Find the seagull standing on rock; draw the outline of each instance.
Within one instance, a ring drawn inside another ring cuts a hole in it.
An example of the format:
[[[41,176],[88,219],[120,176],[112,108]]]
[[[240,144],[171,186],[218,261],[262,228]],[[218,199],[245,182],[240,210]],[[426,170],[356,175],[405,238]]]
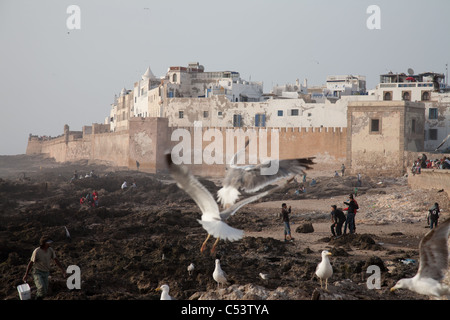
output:
[[[449,255],[448,240],[450,232],[450,218],[443,222],[437,227],[428,232],[421,240],[419,246],[420,259],[418,273],[412,278],[407,278],[401,279],[389,290],[392,292],[401,288],[410,290],[423,295],[433,296],[439,298],[446,296],[450,296],[450,287],[442,282],[449,267]]]
[[[161,286],[155,290],[159,291],[162,291],[161,295],[160,300],[176,300],[170,296],[169,293],[169,286],[167,284],[163,284],[165,285],[161,285]]]
[[[195,267],[194,263],[191,263],[187,268],[187,269],[189,273],[189,275],[191,275],[193,271],[195,268]]]
[[[221,284],[223,285],[228,283],[226,274],[221,268],[220,261],[221,260],[217,259],[215,261],[215,269],[213,273],[213,279],[217,282],[218,286],[218,289]]]
[[[323,286],[323,280],[325,280],[325,288],[327,291],[327,283],[328,279],[332,276],[333,272],[333,270],[328,257],[328,256],[332,254],[328,251],[324,250],[321,254],[322,258],[322,261],[317,265],[315,273],[320,280],[321,289]]]

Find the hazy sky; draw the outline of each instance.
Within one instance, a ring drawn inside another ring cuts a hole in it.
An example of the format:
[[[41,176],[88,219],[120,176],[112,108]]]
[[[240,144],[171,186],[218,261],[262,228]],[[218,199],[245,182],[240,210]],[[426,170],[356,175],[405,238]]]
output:
[[[243,79],[264,82],[264,91],[269,92],[273,85],[290,83],[307,78],[309,85],[322,85],[329,74],[357,74],[366,76],[368,89],[374,88],[381,74],[389,71],[405,72],[412,67],[416,73],[431,71],[445,73],[445,64],[450,62],[450,0],[413,1],[409,0],[382,1],[348,0],[335,1],[299,0],[174,0],[164,1],[142,0],[92,0],[86,1],[70,0],[0,0],[0,155],[25,154],[28,134],[56,136],[62,134],[64,125],[68,124],[71,130],[80,131],[83,125],[102,123],[110,111],[114,96],[124,87],[130,90],[149,65],[157,77],[164,75],[170,66],[186,66],[190,62],[198,62],[205,67],[205,71],[238,71]],[[78,5],[80,9],[80,30],[69,30],[65,22],[71,15],[66,12],[69,5]],[[365,11],[371,4],[380,7],[380,29],[370,30],[366,24],[371,15]]]

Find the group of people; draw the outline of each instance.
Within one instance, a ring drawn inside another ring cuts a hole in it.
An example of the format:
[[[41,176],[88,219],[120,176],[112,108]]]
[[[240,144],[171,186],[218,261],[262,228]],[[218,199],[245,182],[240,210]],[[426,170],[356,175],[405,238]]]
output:
[[[332,219],[331,232],[334,237],[339,237],[347,233],[347,227],[350,234],[354,234],[356,230],[355,217],[359,206],[353,195],[354,194],[350,194],[348,200],[343,202],[348,207],[341,210],[336,205],[332,205],[331,218]],[[289,216],[291,213],[291,206],[288,207],[286,203],[283,203],[281,210],[281,218],[283,222],[284,226],[284,242],[293,241],[290,227],[290,220]],[[343,211],[348,211],[346,216]],[[342,228],[344,225],[344,231],[342,234]]]
[[[450,169],[450,157],[444,157],[440,159],[431,160],[426,158],[428,157],[424,154],[422,154],[422,156],[417,158],[414,162],[413,165],[411,169],[412,174],[419,174],[421,173],[421,169]]]
[[[332,205],[331,217],[332,223],[331,227],[331,232],[334,237],[339,237],[347,233],[347,228],[349,229],[349,233],[351,234],[355,233],[356,229],[355,218],[359,206],[356,200],[351,193],[348,200],[343,202],[348,207],[341,210],[336,205]],[[343,211],[347,211],[347,215],[346,217]],[[344,231],[342,234],[342,226],[344,226]]]
[[[82,205],[86,205],[90,207],[97,208],[99,205],[99,200],[97,191],[94,190],[92,193],[86,193],[88,194],[84,197],[81,197],[80,200],[80,204]]]

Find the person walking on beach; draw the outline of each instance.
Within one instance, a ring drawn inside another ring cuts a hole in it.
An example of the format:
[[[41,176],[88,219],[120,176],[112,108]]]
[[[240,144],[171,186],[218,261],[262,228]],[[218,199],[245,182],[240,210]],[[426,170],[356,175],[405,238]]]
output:
[[[343,163],[341,167],[342,177],[343,177],[345,172],[345,168],[346,169],[344,164]]]
[[[66,272],[62,265],[56,257],[54,250],[50,246],[53,241],[49,237],[44,235],[40,240],[40,246],[33,251],[30,261],[27,267],[26,272],[23,278],[23,282],[27,282],[28,276],[34,265],[33,277],[37,290],[36,299],[42,299],[47,295],[49,282],[50,266],[52,259],[60,269],[64,278],[66,278]]]
[[[291,206],[287,207],[286,203],[283,203],[282,205],[282,209],[281,214],[282,220],[284,224],[284,236],[285,242],[292,240],[291,232],[290,227],[290,222],[289,215],[291,212]]]

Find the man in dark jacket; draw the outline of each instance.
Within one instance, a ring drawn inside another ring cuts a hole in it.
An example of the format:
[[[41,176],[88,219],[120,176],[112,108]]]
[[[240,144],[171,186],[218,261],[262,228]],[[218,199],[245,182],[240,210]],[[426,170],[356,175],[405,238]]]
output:
[[[282,205],[282,209],[281,216],[284,223],[284,236],[285,242],[291,240],[292,240],[290,226],[289,215],[291,212],[291,207],[290,205],[288,209],[286,203],[283,203]]]
[[[331,227],[331,231],[334,237],[343,235],[342,234],[342,227],[346,219],[345,215],[342,210],[338,209],[336,205],[332,205],[331,217],[332,223]]]
[[[433,229],[433,225],[435,227],[437,227],[439,216],[440,209],[438,203],[435,203],[433,207],[429,209],[429,219],[430,229]]]
[[[351,234],[355,232],[355,218],[356,210],[360,208],[359,207],[353,198],[352,194],[349,195],[349,201],[347,202],[343,202],[349,207],[345,209],[348,212],[344,227],[344,233],[345,235],[347,230],[347,226],[349,227],[349,231]]]

